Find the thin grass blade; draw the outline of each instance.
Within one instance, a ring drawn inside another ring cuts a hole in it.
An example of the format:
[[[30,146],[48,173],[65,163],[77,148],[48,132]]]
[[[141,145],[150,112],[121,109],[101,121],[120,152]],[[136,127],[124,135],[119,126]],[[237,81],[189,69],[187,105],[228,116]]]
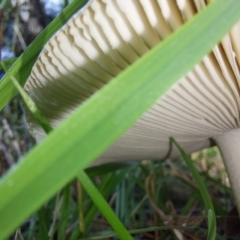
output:
[[[108,222],[116,232],[119,237],[123,240],[133,240],[132,236],[130,235],[128,231],[117,217],[111,208],[101,194],[97,189],[88,176],[84,171],[82,171],[78,174],[78,178],[85,190],[91,198],[92,200],[98,208],[102,213],[105,218],[106,218]]]
[[[0,70],[3,70],[3,68],[2,64],[6,65],[7,69],[8,68],[18,59],[16,58],[9,58],[11,59],[4,60],[0,62],[1,66],[0,64]],[[0,85],[2,82],[3,81],[0,81]]]
[[[180,152],[188,167],[188,168],[191,172],[196,182],[204,202],[205,208],[208,215],[208,240],[215,240],[216,236],[216,218],[213,205],[211,199],[211,198],[205,185],[203,181],[203,180],[193,164],[192,160],[191,159],[181,147],[174,138],[171,138],[172,143],[173,142]]]

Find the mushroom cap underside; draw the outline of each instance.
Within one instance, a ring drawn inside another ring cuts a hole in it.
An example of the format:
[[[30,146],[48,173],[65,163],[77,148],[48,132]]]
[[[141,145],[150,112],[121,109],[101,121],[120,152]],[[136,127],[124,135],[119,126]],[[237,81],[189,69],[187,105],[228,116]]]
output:
[[[50,122],[53,127],[58,126],[61,121],[66,118],[83,102],[121,72],[187,21],[197,12],[205,7],[205,0],[199,0],[190,1],[186,0],[167,1],[161,0],[147,1],[143,0],[94,0],[85,11],[75,15],[47,44],[37,60],[25,85],[27,91]],[[160,159],[168,156],[177,157],[178,151],[170,146],[169,137],[174,136],[186,152],[190,153],[210,146],[212,138],[232,130],[239,128],[240,56],[240,22],[238,22],[214,49],[170,90],[160,99],[121,137],[98,159],[96,163],[101,163],[125,160]],[[45,135],[43,131],[31,117],[27,116],[30,131],[37,140],[41,140]]]

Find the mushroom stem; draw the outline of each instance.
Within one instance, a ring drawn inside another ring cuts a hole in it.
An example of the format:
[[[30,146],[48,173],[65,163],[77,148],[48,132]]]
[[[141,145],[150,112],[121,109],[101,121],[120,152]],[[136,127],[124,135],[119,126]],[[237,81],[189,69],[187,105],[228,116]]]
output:
[[[216,142],[219,147],[228,175],[232,189],[234,194],[235,202],[239,215],[240,213],[240,178],[239,174],[240,170],[240,146],[239,142],[240,138],[240,129],[236,129],[231,131],[215,137]]]

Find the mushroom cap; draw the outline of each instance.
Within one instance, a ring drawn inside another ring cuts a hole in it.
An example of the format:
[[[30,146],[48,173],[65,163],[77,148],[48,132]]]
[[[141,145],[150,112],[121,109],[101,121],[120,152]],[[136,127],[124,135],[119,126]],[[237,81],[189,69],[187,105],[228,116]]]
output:
[[[206,5],[204,0],[193,1],[183,0],[170,1],[162,0],[147,1],[143,0],[93,0],[87,9],[81,11],[69,20],[67,24],[52,37],[39,56],[25,85],[26,90],[47,118],[53,127],[57,127],[66,118],[81,104],[121,72],[191,18]],[[127,160],[162,159],[168,156],[175,157],[179,155],[178,151],[170,146],[169,137],[174,136],[182,147],[189,153],[211,146],[211,139],[238,128],[240,124],[239,119],[240,104],[239,100],[240,88],[240,23],[239,21],[214,49],[170,90],[161,98],[122,136],[105,152],[98,158],[95,164]],[[30,131],[39,142],[45,135],[43,131],[29,114],[27,118]]]

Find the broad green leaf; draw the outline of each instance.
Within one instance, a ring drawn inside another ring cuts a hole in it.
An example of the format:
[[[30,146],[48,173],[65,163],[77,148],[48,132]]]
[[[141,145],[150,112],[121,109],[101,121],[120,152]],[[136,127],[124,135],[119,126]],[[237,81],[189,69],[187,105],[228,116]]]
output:
[[[0,104],[0,110],[18,93],[17,90],[13,84],[10,77],[11,75],[18,79],[21,86],[23,86],[26,81],[37,58],[44,46],[57,30],[65,24],[70,17],[88,2],[88,0],[73,0],[72,3],[67,6],[58,17],[53,20],[51,24],[45,29],[40,34],[26,50],[14,63],[7,73],[5,75],[0,82],[0,97],[1,95]]]
[[[91,180],[85,172],[86,171],[82,171],[78,176],[81,183],[95,204],[106,218],[109,223],[118,234],[119,237],[124,240],[133,238],[131,236],[122,224],[104,198],[94,185]],[[36,121],[38,122],[45,132],[47,135],[52,131],[52,127],[33,101],[24,90],[14,77],[10,76],[15,86],[18,90],[24,102]],[[58,236],[59,239],[65,239],[65,233],[67,225],[68,217],[66,217],[68,213],[70,205],[70,189],[71,185],[69,184],[63,189],[63,205],[61,209],[61,215],[59,223]],[[41,230],[40,232],[45,236],[40,238],[46,238],[47,234],[47,224],[44,220],[42,216],[44,216],[42,207],[38,212],[39,219]],[[6,72],[6,68],[4,64],[5,63],[1,63],[2,67]]]
[[[0,181],[0,239],[4,239],[25,219],[68,182],[74,178],[85,167],[102,153],[122,134],[148,109],[185,74],[219,41],[230,28],[239,18],[239,0],[216,0],[190,21],[121,74],[94,95],[78,109],[43,141],[36,147],[14,168]]]

